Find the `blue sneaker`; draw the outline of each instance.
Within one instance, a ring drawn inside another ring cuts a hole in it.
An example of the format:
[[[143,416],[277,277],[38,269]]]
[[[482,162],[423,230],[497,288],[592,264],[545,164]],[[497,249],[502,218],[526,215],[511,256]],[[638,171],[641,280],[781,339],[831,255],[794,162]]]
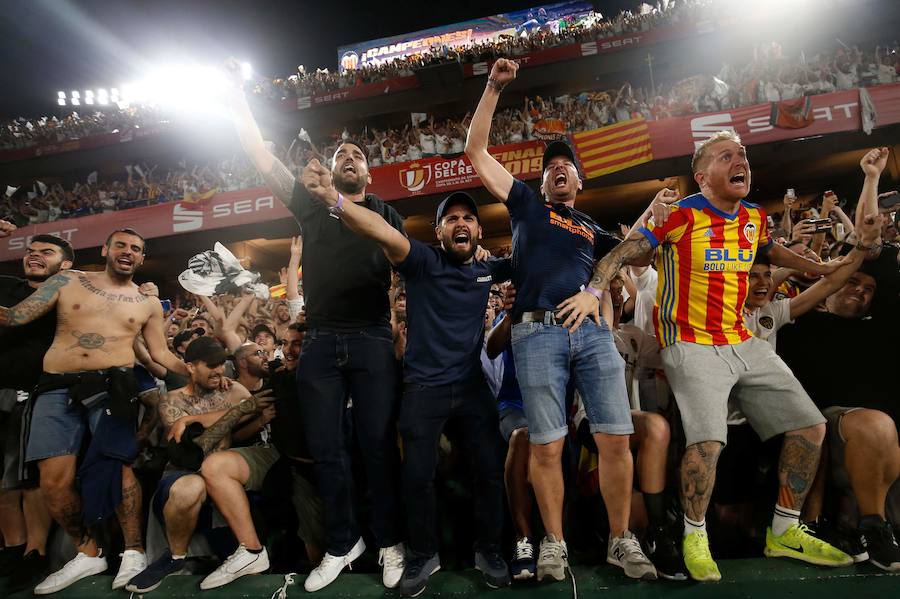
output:
[[[527,580],[533,578],[536,572],[536,565],[533,542],[527,537],[524,537],[516,542],[515,555],[510,568],[514,580]]]
[[[126,591],[134,593],[146,593],[154,590],[160,586],[162,582],[167,576],[178,573],[183,569],[186,560],[184,558],[178,559],[174,559],[171,554],[170,550],[167,549],[159,558],[139,574],[133,577],[125,586]]]

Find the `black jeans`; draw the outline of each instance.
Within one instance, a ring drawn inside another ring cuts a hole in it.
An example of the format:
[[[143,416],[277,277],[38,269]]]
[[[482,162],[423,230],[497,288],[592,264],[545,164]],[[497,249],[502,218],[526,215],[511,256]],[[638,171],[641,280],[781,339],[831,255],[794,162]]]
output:
[[[326,552],[336,556],[346,555],[361,535],[354,507],[353,479],[345,435],[348,395],[352,400],[355,427],[364,460],[365,471],[373,506],[372,529],[379,547],[392,546],[402,540],[399,498],[399,450],[397,444],[398,373],[391,332],[386,328],[372,328],[350,333],[342,333],[308,330],[304,338],[297,374],[300,413],[310,453],[313,459],[317,486],[325,510]]]
[[[399,425],[404,447],[403,492],[407,515],[408,544],[411,555],[421,557],[434,555],[438,551],[434,481],[438,457],[438,442],[445,424],[452,418],[459,433],[460,448],[468,460],[474,475],[474,524],[479,532],[476,549],[499,550],[503,521],[503,492],[504,450],[498,430],[498,416],[496,403],[484,379],[480,378],[471,381],[436,387],[406,384],[401,403]]]

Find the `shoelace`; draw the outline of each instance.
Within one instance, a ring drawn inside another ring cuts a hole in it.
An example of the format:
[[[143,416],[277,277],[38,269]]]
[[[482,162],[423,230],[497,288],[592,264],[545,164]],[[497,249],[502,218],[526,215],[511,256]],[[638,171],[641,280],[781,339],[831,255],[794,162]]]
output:
[[[295,584],[295,579],[296,573],[289,573],[284,575],[284,584],[280,587],[271,595],[270,599],[287,599],[287,588],[290,586]]]
[[[534,556],[534,548],[531,542],[527,539],[523,539],[517,542],[515,552],[516,550],[516,560],[531,560]]]
[[[623,537],[620,541],[620,545],[622,545],[626,556],[626,560],[641,562],[649,562],[649,561],[641,549],[639,543],[636,538]]]
[[[384,549],[380,554],[378,564],[384,566],[391,568],[396,568],[404,566],[404,556],[402,552],[392,547]]]
[[[712,559],[711,553],[709,549],[708,543],[702,543],[698,542],[696,543],[687,543],[684,549],[685,559]],[[701,533],[695,533],[698,534],[702,534],[702,538],[706,539],[706,535]]]
[[[539,560],[543,561],[546,560],[555,560],[561,558],[563,552],[563,548],[561,542],[546,542],[541,544],[539,556]]]
[[[323,570],[327,570],[331,565],[334,562],[340,561],[344,556],[334,556],[326,552],[322,560],[319,565],[315,569],[315,571]]]
[[[801,523],[797,525],[797,531],[803,536],[811,540],[809,542],[818,548],[822,548],[826,546],[830,546],[827,542],[815,536],[811,530],[806,524]]]

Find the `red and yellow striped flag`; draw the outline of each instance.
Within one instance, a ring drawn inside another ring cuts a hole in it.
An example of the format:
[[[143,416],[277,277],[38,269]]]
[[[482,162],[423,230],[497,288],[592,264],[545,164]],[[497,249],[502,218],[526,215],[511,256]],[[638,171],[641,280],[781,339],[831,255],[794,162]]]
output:
[[[601,128],[572,135],[577,154],[586,178],[594,178],[645,163],[653,160],[649,129],[645,120],[640,117]]]

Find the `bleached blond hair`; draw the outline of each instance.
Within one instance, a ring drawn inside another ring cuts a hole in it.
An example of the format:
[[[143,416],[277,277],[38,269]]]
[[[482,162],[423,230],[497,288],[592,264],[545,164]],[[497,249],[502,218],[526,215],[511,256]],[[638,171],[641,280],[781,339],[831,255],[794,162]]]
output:
[[[695,173],[701,169],[702,164],[708,157],[708,149],[713,145],[722,141],[732,141],[740,145],[742,143],[740,137],[736,132],[729,130],[724,130],[716,133],[702,143],[694,152],[691,163],[692,173]]]

